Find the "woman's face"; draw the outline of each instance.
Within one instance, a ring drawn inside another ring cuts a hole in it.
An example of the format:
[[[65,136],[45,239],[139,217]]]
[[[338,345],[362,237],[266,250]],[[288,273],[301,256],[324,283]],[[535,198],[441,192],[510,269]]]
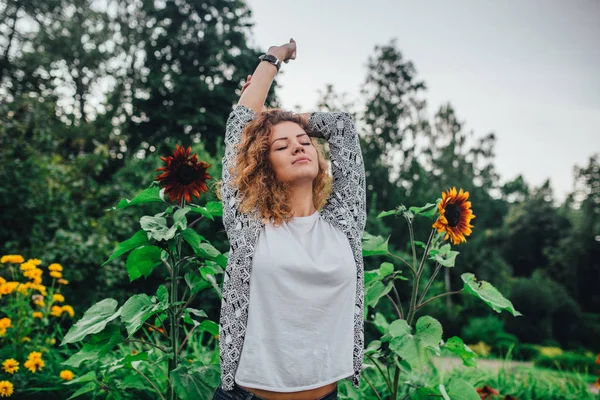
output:
[[[277,176],[278,180],[292,184],[302,183],[304,181],[313,182],[319,171],[319,167],[317,151],[313,145],[311,139],[299,125],[290,121],[285,121],[277,124],[271,133],[269,140],[270,145],[269,156],[272,166]],[[309,160],[299,161],[304,158]]]

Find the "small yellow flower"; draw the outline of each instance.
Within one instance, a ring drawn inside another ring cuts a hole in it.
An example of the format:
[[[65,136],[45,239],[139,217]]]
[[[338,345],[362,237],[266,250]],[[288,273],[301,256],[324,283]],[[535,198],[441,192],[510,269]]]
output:
[[[44,341],[47,343],[53,345],[56,343],[56,339],[54,338],[48,338]]]
[[[44,361],[40,358],[29,358],[24,364],[25,367],[33,373],[37,371],[42,369],[45,365]]]
[[[54,302],[58,302],[62,303],[65,300],[63,295],[61,294],[56,293],[55,295],[54,293],[52,297],[53,301]]]
[[[35,311],[34,313],[33,311],[33,317],[36,318],[40,319],[44,317],[43,316],[42,312]]]
[[[23,337],[21,341],[24,342],[30,342],[31,340],[32,339],[27,336],[26,336],[24,337]]]
[[[0,285],[5,284],[6,282],[6,280],[2,277],[0,275]]]
[[[40,269],[36,267],[36,268],[23,272],[23,276],[24,276],[31,279],[40,279],[43,273],[43,270]]]
[[[51,271],[50,274],[51,277],[56,278],[62,278],[62,273],[57,271]]]
[[[37,266],[38,265],[39,265],[43,262],[40,259],[34,258],[35,259],[31,259],[27,260],[27,263],[31,263]]]
[[[30,282],[30,285],[29,285],[31,288],[40,292],[42,296],[42,300],[43,300],[43,296],[46,296],[47,294],[46,286],[42,285],[41,282]]]
[[[12,322],[10,318],[5,317],[0,319],[0,328],[8,328],[12,326]]]
[[[72,319],[74,316],[74,312],[73,308],[69,305],[66,305],[62,306],[62,312],[67,312]]]
[[[68,280],[64,279],[60,278],[62,279],[58,279],[57,282],[60,284],[66,285],[70,282]]]
[[[3,295],[7,295],[11,293],[19,286],[20,282],[14,281],[10,281],[0,285],[0,296]]]
[[[11,358],[5,360],[2,365],[3,365],[4,371],[10,374],[13,374],[18,371],[19,367],[18,368],[19,363],[15,359]]]
[[[74,375],[72,371],[68,370],[62,370],[60,373],[60,378],[67,381],[70,380],[74,379]]]
[[[1,257],[0,262],[1,263],[10,263],[19,264],[24,262],[24,258],[20,255],[5,255]]]
[[[33,351],[28,355],[28,359],[41,359],[42,355],[42,353],[40,352]]]
[[[52,306],[50,315],[54,316],[59,317],[62,315],[62,307],[58,306]]]
[[[23,271],[27,271],[31,270],[36,269],[36,265],[30,262],[27,262],[20,265],[20,270]]]
[[[61,264],[55,263],[53,263],[49,265],[48,269],[51,271],[61,271],[63,270],[63,266],[62,268]]]
[[[13,393],[14,389],[12,383],[8,381],[0,381],[0,397],[10,397]]]

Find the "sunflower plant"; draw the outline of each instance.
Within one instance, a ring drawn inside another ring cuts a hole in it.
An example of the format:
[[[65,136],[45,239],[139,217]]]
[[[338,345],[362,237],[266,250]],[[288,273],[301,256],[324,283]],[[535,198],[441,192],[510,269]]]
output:
[[[69,370],[58,371],[59,363],[66,358],[54,345],[63,334],[60,323],[64,320],[70,320],[74,315],[73,307],[65,303],[65,296],[61,293],[63,287],[69,283],[62,275],[63,266],[55,262],[46,267],[51,280],[49,287],[43,284],[43,277],[46,269],[41,260],[36,258],[25,260],[21,254],[7,254],[0,257],[0,397],[21,396],[28,392],[35,392],[40,389],[32,386],[44,386],[47,390],[52,387],[58,391],[62,381],[72,379],[75,374]]]
[[[222,216],[222,203],[208,201],[204,206],[192,203],[193,198],[198,198],[208,190],[206,183],[211,178],[207,171],[210,165],[202,161],[187,148],[177,145],[172,156],[160,157],[164,165],[156,170],[161,172],[149,186],[132,199],[124,199],[108,211],[113,211],[150,203],[163,203],[165,210],[153,215],[144,215],[139,218],[139,228],[132,237],[118,244],[104,265],[128,253],[125,266],[131,282],[142,277],[148,278],[158,267],[166,269],[166,282],[158,287],[154,295],[134,294],[119,307],[116,299],[108,298],[94,304],[68,332],[60,345],[85,341],[82,349],[64,363],[68,366],[78,366],[83,362],[94,365],[104,379],[100,382],[95,370],[69,383],[85,384],[76,393],[80,395],[101,389],[107,393],[107,398],[120,398],[119,393],[127,389],[150,390],[154,398],[165,399],[187,398],[202,399],[219,384],[219,359],[216,350],[208,365],[187,362],[187,340],[195,333],[208,333],[212,345],[218,338],[218,324],[208,319],[204,311],[188,306],[203,289],[212,289],[222,298],[216,275],[223,272],[228,259],[192,227],[205,217],[213,221],[215,216]],[[106,377],[117,371],[130,372],[139,379],[128,377],[112,385]],[[113,349],[131,341],[142,348],[129,354],[120,354]]]
[[[397,319],[388,322],[381,313],[376,313],[372,322],[382,334],[380,338],[369,343],[364,351],[367,368],[375,368],[383,380],[390,399],[399,399],[399,382],[402,374],[402,386],[411,388],[403,399],[417,400],[438,397],[448,400],[460,399],[475,400],[481,399],[474,387],[462,379],[454,379],[445,387],[442,383],[436,387],[422,387],[413,377],[413,372],[421,372],[431,364],[432,355],[440,355],[443,348],[460,357],[466,366],[475,366],[476,354],[457,336],[442,341],[443,330],[441,323],[431,316],[424,315],[416,319],[418,311],[427,304],[439,298],[464,292],[478,297],[497,312],[505,310],[516,316],[521,315],[506,298],[488,282],[478,281],[471,272],[460,275],[464,284],[462,289],[444,293],[426,299],[427,292],[441,269],[454,267],[459,253],[452,247],[465,242],[474,227],[471,222],[475,217],[471,209],[468,192],[453,187],[444,192],[435,204],[429,203],[422,207],[408,207],[401,205],[393,210],[381,212],[376,218],[393,216],[404,218],[408,227],[411,258],[407,259],[388,251],[388,239],[363,232],[363,256],[388,256],[394,263],[384,261],[377,270],[365,271],[365,321],[369,308],[375,308],[380,300],[384,297],[392,303]],[[405,315],[395,284],[396,279],[408,281],[412,277],[411,298]],[[414,239],[414,228],[417,218],[433,221],[427,243]],[[420,293],[420,282],[428,262],[436,267]],[[384,398],[365,375],[370,397],[374,392],[378,399]],[[410,278],[403,275],[401,268],[396,268],[395,263],[410,273]],[[424,248],[423,254],[419,258],[417,248]]]

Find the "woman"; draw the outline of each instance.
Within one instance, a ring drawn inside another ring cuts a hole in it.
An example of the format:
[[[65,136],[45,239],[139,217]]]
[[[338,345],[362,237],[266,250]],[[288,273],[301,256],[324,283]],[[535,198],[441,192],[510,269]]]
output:
[[[223,221],[231,246],[224,276],[219,331],[221,383],[213,399],[320,400],[337,400],[337,382],[344,378],[359,388],[364,343],[364,283],[361,241],[366,218],[364,166],[357,133],[351,117],[345,112],[295,114],[287,111],[263,109],[267,94],[282,61],[286,63],[296,58],[296,43],[292,38],[288,44],[270,47],[244,86],[239,101],[227,120],[223,164],[223,184],[220,191],[223,208]],[[316,137],[329,142],[333,181],[328,175],[322,149]]]

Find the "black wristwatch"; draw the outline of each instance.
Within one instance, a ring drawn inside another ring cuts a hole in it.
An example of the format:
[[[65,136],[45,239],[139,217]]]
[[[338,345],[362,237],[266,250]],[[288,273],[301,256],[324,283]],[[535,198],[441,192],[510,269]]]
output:
[[[277,70],[278,71],[279,71],[281,64],[280,60],[278,58],[271,54],[264,54],[260,56],[259,55],[259,60],[269,62],[276,66]]]

